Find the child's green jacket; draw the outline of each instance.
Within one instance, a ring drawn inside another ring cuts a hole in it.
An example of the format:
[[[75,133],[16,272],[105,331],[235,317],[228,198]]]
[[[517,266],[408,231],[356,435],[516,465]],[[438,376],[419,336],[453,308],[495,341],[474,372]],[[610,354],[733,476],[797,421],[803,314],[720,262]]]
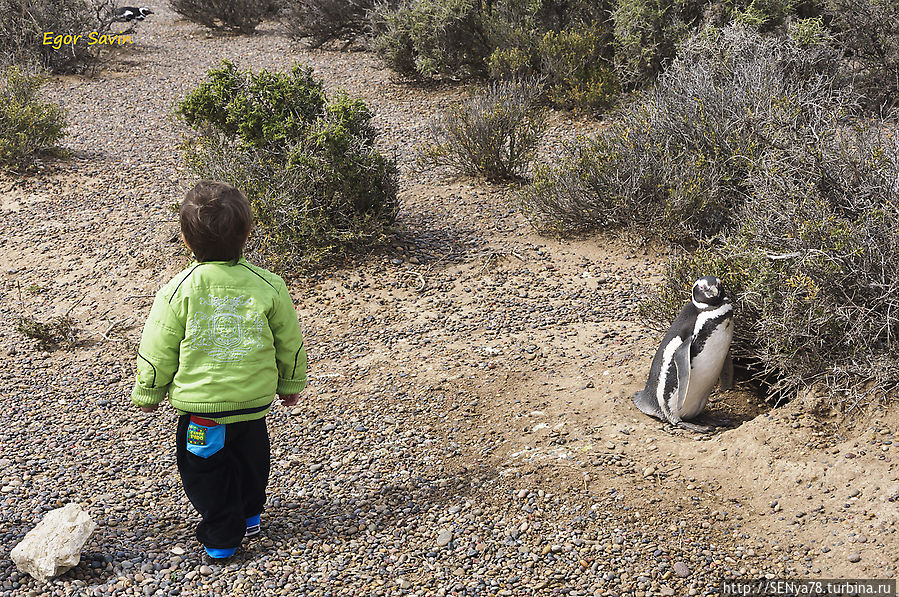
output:
[[[282,277],[241,260],[237,262],[195,262],[176,276],[157,293],[142,335],[137,362],[137,378],[131,400],[139,407],[159,404],[168,393],[170,403],[182,414],[197,414],[223,424],[262,418],[267,414],[275,394],[298,394],[306,385],[306,354],[299,324],[291,298]]]

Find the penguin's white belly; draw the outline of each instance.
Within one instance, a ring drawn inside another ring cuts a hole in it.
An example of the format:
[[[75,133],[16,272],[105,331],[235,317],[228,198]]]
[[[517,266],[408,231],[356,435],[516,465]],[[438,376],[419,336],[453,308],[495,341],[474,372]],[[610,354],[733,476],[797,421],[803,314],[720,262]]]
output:
[[[724,324],[715,329],[706,341],[701,352],[692,359],[688,391],[679,414],[682,419],[687,420],[700,414],[705,407],[709,396],[720,376],[722,369],[733,335],[733,321],[729,320]]]

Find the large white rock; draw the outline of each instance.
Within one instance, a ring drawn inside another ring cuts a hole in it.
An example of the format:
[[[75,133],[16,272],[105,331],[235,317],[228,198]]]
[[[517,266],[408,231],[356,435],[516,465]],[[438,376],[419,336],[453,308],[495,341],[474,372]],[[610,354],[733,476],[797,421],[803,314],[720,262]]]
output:
[[[11,558],[19,570],[30,575],[38,581],[44,582],[65,572],[79,563],[82,548],[97,526],[87,513],[82,510],[78,504],[71,503],[61,508],[48,512],[37,526],[26,534],[22,541],[12,549]]]

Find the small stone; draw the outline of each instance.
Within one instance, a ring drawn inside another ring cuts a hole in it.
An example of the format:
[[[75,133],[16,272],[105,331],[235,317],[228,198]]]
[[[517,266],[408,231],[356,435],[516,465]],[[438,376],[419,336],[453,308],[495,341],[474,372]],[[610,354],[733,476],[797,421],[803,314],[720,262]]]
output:
[[[443,547],[447,545],[451,542],[453,538],[453,534],[452,530],[446,529],[441,531],[438,535],[437,540],[437,547]]]
[[[202,565],[199,569],[199,573],[204,576],[208,576],[212,574],[213,570],[210,566],[206,565]]]
[[[396,580],[396,582],[399,588],[404,590],[407,589],[411,588],[413,583],[410,581],[404,578],[401,577]]]
[[[643,477],[648,477],[652,475],[656,472],[656,469],[652,466],[650,466],[643,470]]]
[[[673,564],[673,568],[675,573],[678,577],[685,578],[690,576],[691,572],[689,568],[683,561],[678,561]]]
[[[860,561],[862,556],[858,553],[853,553],[848,556],[848,561],[852,563],[856,563]]]
[[[172,554],[180,556],[185,554],[185,550],[179,546],[175,546],[170,549]]]

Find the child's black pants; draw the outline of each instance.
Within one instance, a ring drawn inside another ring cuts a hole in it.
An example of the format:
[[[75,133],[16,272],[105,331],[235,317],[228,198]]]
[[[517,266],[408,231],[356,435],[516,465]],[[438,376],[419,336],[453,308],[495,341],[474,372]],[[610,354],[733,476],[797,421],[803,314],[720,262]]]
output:
[[[224,549],[237,547],[245,535],[246,519],[261,513],[264,506],[270,466],[270,446],[265,419],[220,425],[221,429],[203,424],[203,420],[184,415],[179,417],[176,444],[176,459],[184,489],[190,501],[203,518],[196,530],[196,537],[206,547]]]

